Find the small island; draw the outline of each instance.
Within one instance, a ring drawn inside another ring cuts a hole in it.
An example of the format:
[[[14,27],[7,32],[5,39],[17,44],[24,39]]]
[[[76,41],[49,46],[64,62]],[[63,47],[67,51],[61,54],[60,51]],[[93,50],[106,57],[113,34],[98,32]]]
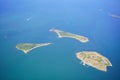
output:
[[[86,64],[95,68],[99,70],[104,71],[106,72],[107,70],[107,66],[112,66],[112,65],[108,59],[100,54],[94,51],[84,51],[76,53],[76,57],[82,61],[84,65],[85,64]]]
[[[67,32],[62,31],[57,29],[51,29],[48,31],[56,32],[59,38],[66,37],[73,38],[79,40],[81,42],[88,42],[89,41],[87,37],[82,36],[75,34]]]
[[[22,51],[26,54],[30,51],[36,48],[49,45],[53,43],[45,43],[39,44],[27,43],[19,43],[21,44],[17,44],[16,47],[17,49]]]

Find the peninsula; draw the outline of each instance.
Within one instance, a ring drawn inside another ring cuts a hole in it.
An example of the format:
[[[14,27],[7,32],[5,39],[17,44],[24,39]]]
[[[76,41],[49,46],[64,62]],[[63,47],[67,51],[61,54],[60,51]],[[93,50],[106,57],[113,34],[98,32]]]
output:
[[[57,29],[51,29],[48,31],[56,32],[59,38],[66,37],[73,38],[77,40],[80,40],[78,41],[85,43],[83,42],[88,42],[89,41],[87,37],[82,36],[75,34],[67,32],[62,31]]]
[[[22,51],[26,54],[30,51],[36,48],[49,45],[53,43],[45,43],[39,44],[27,43],[19,43],[21,44],[17,44],[16,47],[17,49]]]
[[[99,70],[104,71],[106,72],[107,70],[107,66],[112,66],[112,65],[108,59],[100,54],[94,51],[84,51],[76,53],[76,57],[82,61],[83,63],[95,68]]]

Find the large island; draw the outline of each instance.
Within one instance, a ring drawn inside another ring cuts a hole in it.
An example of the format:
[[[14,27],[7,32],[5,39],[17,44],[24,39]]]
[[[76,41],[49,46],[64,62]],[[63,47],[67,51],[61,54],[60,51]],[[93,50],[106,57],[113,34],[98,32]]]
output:
[[[21,44],[17,44],[16,47],[17,49],[22,51],[27,54],[28,52],[36,48],[49,45],[53,43],[45,43],[39,44],[27,43],[19,43]]]
[[[75,34],[67,32],[62,31],[57,29],[51,29],[48,31],[56,32],[59,38],[66,37],[73,38],[79,40],[81,42],[88,42],[88,38],[86,37]]]
[[[107,66],[112,66],[112,65],[108,59],[100,54],[96,52],[92,51],[84,51],[76,53],[76,57],[82,61],[84,65],[85,64],[86,64],[95,68],[102,71],[107,71]]]

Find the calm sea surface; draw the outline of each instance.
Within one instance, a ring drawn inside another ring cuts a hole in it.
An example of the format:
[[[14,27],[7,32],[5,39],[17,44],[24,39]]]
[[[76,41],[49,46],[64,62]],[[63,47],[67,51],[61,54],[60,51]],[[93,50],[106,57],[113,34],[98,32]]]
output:
[[[62,0],[7,0],[0,0],[0,80],[120,80],[120,51],[120,11],[119,0]],[[80,60],[77,59],[75,54],[80,51],[96,51],[105,56],[110,60],[113,66],[108,68],[107,72],[103,72],[89,66],[80,64]],[[48,31],[52,28],[54,28],[73,33],[88,37],[90,42],[86,43],[82,43],[74,39],[68,38],[58,38],[56,33]],[[16,44],[21,43],[26,43],[24,42],[31,43],[43,43],[50,42],[55,44],[46,46],[32,50],[29,54],[25,54],[21,51],[20,51],[15,48]],[[112,15],[110,14],[118,16],[116,17],[110,16]]]

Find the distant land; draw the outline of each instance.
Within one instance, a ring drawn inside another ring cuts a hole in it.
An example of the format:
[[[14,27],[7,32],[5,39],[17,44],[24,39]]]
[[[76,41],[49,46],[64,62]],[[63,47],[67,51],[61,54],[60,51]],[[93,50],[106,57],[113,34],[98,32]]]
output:
[[[113,17],[114,18],[120,19],[120,15],[113,13],[106,11],[103,9],[101,8],[97,10],[99,10],[99,11],[104,13],[108,15],[109,16]]]
[[[27,43],[19,43],[21,44],[17,44],[16,47],[17,49],[22,51],[27,54],[27,53],[36,48],[49,45],[53,43],[45,43],[39,44]]]
[[[59,38],[66,37],[73,38],[77,40],[79,40],[79,41],[84,43],[89,41],[87,37],[82,36],[75,34],[67,32],[62,31],[57,29],[51,29],[48,31],[56,32]]]
[[[113,13],[108,13],[108,15],[114,18],[119,18],[120,20],[120,15],[112,14]]]
[[[106,72],[107,70],[107,66],[112,66],[112,65],[108,59],[100,54],[94,51],[84,51],[76,53],[76,57],[82,61],[83,63],[93,67],[99,70],[104,71]]]

